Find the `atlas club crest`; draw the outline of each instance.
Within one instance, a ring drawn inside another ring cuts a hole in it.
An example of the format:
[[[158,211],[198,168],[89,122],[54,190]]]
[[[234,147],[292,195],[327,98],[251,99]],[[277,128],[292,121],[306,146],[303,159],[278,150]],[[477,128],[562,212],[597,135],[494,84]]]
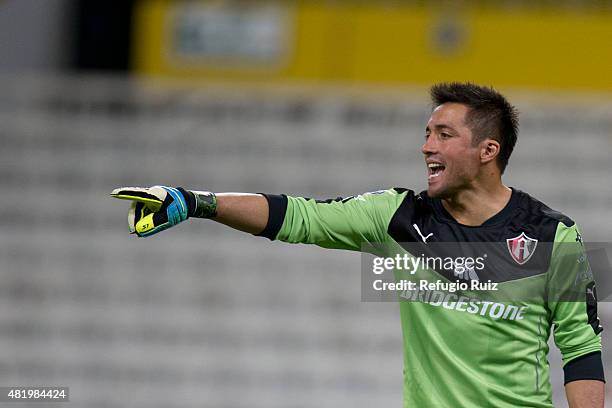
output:
[[[537,246],[538,240],[528,237],[523,231],[521,234],[513,238],[507,239],[507,246],[511,256],[519,265],[525,264],[531,257],[534,253]]]

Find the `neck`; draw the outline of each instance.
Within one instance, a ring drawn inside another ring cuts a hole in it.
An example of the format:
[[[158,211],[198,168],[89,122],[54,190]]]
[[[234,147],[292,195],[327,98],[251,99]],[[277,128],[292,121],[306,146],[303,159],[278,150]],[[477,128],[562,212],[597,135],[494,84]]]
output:
[[[512,194],[512,190],[506,186],[500,180],[490,185],[482,185],[476,184],[467,189],[462,190],[456,194],[447,198],[441,200],[444,207],[456,221],[464,225],[473,226],[479,226],[499,212],[507,205]]]

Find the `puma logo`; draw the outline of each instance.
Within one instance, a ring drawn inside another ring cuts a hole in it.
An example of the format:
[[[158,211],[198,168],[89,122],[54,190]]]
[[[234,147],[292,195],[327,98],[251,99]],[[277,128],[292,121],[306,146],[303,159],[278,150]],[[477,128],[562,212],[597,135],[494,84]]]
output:
[[[586,295],[595,300],[596,298],[596,294],[595,296],[594,289],[592,288],[588,288],[587,286],[586,291]]]
[[[426,236],[423,235],[420,230],[417,224],[413,224],[413,226],[419,235],[422,239],[425,244],[429,238],[433,236],[433,233],[431,233]]]

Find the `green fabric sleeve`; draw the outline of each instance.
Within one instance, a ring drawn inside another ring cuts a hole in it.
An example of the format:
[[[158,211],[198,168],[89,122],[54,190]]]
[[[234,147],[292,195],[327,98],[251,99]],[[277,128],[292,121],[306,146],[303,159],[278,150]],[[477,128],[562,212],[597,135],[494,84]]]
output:
[[[405,197],[407,192],[400,193],[393,189],[389,189],[355,196],[339,201],[331,201],[324,202],[298,197],[287,197],[287,208],[282,226],[276,238],[283,242],[313,244],[326,248],[345,249],[359,251],[364,243],[372,243],[385,242],[387,238],[387,228],[391,218]]]

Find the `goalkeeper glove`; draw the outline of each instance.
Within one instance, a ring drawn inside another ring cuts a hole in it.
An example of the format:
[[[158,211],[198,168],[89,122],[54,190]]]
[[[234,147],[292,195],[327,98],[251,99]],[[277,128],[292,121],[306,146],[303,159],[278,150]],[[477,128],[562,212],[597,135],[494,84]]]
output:
[[[211,218],[216,216],[217,199],[214,193],[209,192],[191,191],[180,188],[161,186],[154,186],[149,188],[133,187],[121,187],[112,191],[110,196],[120,199],[131,200],[132,204],[128,212],[128,224],[130,233],[134,233],[141,237],[146,237],[167,229],[176,225],[190,217],[205,218]]]

